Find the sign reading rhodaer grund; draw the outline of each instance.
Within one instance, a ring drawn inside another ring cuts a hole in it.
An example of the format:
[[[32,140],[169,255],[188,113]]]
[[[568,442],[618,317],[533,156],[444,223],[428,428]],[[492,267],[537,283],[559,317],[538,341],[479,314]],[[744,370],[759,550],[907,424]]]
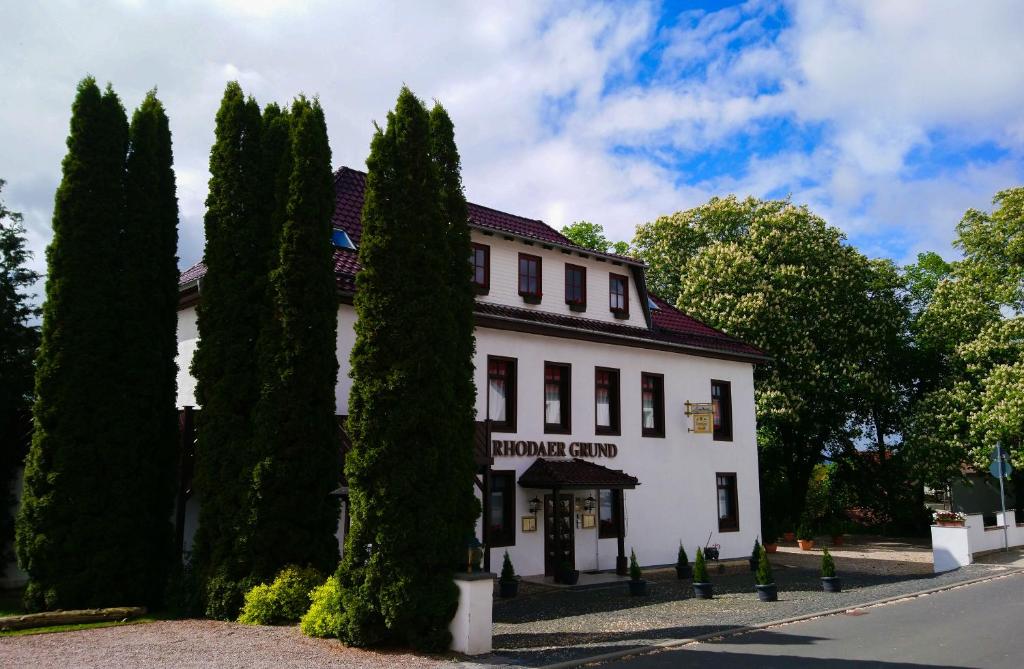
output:
[[[617,456],[617,446],[612,443],[572,442],[568,444],[558,441],[491,440],[492,457],[536,457],[540,456],[553,457],[578,457],[613,458]]]

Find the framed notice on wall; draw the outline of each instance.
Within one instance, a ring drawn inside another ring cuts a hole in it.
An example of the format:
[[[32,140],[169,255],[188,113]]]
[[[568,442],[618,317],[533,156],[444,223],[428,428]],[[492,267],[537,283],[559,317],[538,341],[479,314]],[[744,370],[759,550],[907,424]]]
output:
[[[521,532],[533,532],[537,530],[537,521],[535,516],[523,516],[521,519]]]
[[[596,514],[592,513],[582,513],[582,529],[591,529],[596,527]]]

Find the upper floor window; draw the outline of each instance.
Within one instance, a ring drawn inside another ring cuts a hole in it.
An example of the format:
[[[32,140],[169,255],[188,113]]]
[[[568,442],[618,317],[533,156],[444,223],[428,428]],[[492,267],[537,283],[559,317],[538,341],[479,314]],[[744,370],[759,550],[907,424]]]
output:
[[[737,477],[735,473],[716,473],[719,526],[720,532],[731,531],[739,531],[738,513]]]
[[[713,428],[713,440],[731,441],[733,437],[731,395],[731,382],[716,380],[712,380],[711,384],[712,396]]]
[[[610,274],[609,293],[609,306],[612,313],[618,318],[627,318],[629,314],[629,300],[628,277],[616,274]]]
[[[483,244],[473,243],[471,249],[472,283],[477,294],[486,294],[489,290],[490,267],[489,246]]]
[[[664,418],[664,376],[659,374],[643,373],[641,377],[642,423],[642,437],[665,437]]]
[[[519,255],[518,292],[526,302],[534,304],[540,303],[542,295],[541,272],[541,257],[520,253]]]
[[[516,432],[516,359],[488,356],[488,393],[487,400],[488,418],[492,421],[491,430],[505,432]]]
[[[595,369],[595,433],[603,435],[620,435],[620,411],[619,370],[599,367]]]
[[[544,429],[546,433],[569,433],[571,429],[570,418],[571,414],[570,385],[571,367],[567,364],[545,363],[544,374]]]
[[[565,300],[572,311],[585,311],[586,307],[586,268],[579,265],[565,264]]]

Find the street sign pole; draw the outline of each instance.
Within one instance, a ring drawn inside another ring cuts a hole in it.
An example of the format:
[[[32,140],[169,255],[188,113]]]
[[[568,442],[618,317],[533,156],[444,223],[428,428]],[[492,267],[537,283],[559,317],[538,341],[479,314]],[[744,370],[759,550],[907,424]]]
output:
[[[1008,551],[1008,531],[1007,527],[1008,521],[1006,513],[1004,486],[1004,478],[1005,468],[1003,460],[1003,455],[1001,445],[1001,441],[997,441],[997,461],[999,469],[999,477],[1001,504],[1003,517],[1004,551]]]

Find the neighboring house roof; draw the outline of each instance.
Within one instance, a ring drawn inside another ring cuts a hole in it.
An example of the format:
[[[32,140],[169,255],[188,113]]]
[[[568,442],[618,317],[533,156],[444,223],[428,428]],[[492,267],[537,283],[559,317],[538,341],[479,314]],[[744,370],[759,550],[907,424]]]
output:
[[[611,342],[631,343],[662,348],[682,348],[709,355],[758,360],[768,359],[763,352],[701,322],[685,314],[660,298],[649,294],[654,307],[651,311],[651,328],[647,328],[478,301],[475,307],[478,322],[498,324],[502,327],[524,330],[532,328],[546,330],[549,334],[569,336],[570,331]],[[472,225],[478,228],[501,232],[631,264],[642,280],[642,265],[633,259],[611,254],[601,254],[576,245],[542,221],[525,218],[469,203],[468,208]],[[343,166],[335,174],[336,206],[332,221],[335,227],[345,231],[357,248],[361,242],[361,215],[363,204],[366,174]],[[357,251],[335,247],[333,256],[338,290],[350,295],[355,292],[355,277],[359,269]],[[183,271],[178,282],[182,289],[187,289],[205,274],[206,266],[201,262]]]

